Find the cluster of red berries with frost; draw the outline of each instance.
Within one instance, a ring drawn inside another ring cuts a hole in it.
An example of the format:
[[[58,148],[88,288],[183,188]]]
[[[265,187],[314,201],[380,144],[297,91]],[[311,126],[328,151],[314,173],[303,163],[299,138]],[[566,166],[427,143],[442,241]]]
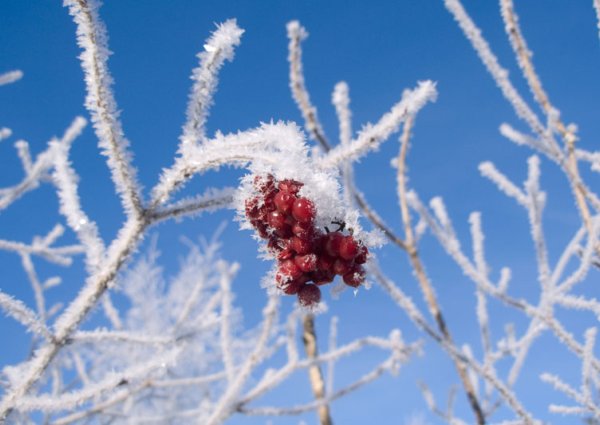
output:
[[[331,283],[337,275],[341,276],[345,284],[356,289],[365,281],[365,271],[363,267],[369,254],[368,248],[354,237],[351,233],[345,234],[343,224],[335,222],[340,228],[331,233],[326,227],[324,232],[315,226],[316,210],[315,203],[306,197],[298,195],[303,183],[289,179],[278,181],[270,174],[265,177],[255,176],[254,183],[257,195],[245,200],[245,215],[260,237],[267,240],[267,250],[277,259],[278,267],[275,276],[276,285],[284,293],[290,295],[297,294],[299,302],[303,307],[312,307],[317,305],[321,298],[320,285]]]

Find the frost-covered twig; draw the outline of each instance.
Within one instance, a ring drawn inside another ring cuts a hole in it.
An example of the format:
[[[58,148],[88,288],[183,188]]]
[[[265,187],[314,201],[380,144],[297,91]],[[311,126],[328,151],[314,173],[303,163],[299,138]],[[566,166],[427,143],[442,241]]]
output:
[[[200,62],[199,67],[193,70],[192,79],[194,83],[189,96],[187,111],[187,120],[183,128],[183,133],[180,138],[181,142],[181,153],[185,151],[187,144],[193,144],[203,141],[206,137],[206,131],[205,126],[209,111],[213,101],[213,96],[218,83],[218,73],[226,60],[232,61],[234,54],[234,48],[239,45],[241,36],[244,31],[237,26],[235,19],[231,19],[217,26],[217,30],[212,35],[204,44],[204,51],[198,54]]]
[[[53,167],[56,153],[56,145],[50,144],[48,148],[36,156],[35,161],[31,162],[28,152],[28,146],[25,141],[16,142],[16,147],[24,166],[25,176],[21,182],[11,187],[3,188],[0,192],[0,212],[6,208],[26,193],[37,188],[42,181],[47,180],[49,170]],[[65,132],[62,139],[63,143],[63,148],[67,149],[73,141],[79,134],[83,123],[80,119],[76,119]]]
[[[6,315],[10,316],[27,328],[27,330],[35,334],[40,335],[49,340],[52,339],[52,335],[45,325],[34,311],[30,310],[24,303],[0,291],[0,309],[4,311]]]
[[[320,166],[324,168],[338,167],[346,160],[357,160],[369,151],[377,149],[381,143],[398,130],[401,124],[406,121],[409,117],[415,115],[427,102],[434,101],[437,95],[435,84],[431,81],[423,81],[418,83],[417,87],[411,90],[407,90],[403,93],[402,98],[399,102],[395,104],[389,112],[383,115],[381,119],[374,125],[368,125],[361,131],[356,139],[346,145],[339,145],[327,153],[320,161]]]
[[[98,14],[99,5],[97,0],[65,0],[64,3],[77,26],[77,41],[83,52],[80,57],[87,87],[86,106],[91,115],[92,120],[99,141],[99,145],[106,157],[117,192],[121,195],[121,200],[126,213],[130,216],[140,216],[143,208],[139,185],[136,179],[136,172],[131,163],[131,155],[128,150],[129,143],[124,134],[119,117],[119,111],[112,90],[113,81],[107,66],[110,51],[108,47],[108,38],[105,26]]]
[[[309,95],[305,85],[303,70],[301,42],[309,35],[303,26],[297,21],[292,21],[287,24],[287,32],[289,40],[288,53],[289,51],[288,60],[290,64],[289,72],[290,82],[290,87],[292,95],[298,106],[303,116],[309,135],[321,145],[326,152],[330,149],[330,145],[326,138],[321,124],[318,118],[316,107],[311,103]]]
[[[77,193],[78,177],[72,168],[68,158],[70,143],[82,130],[87,122],[79,116],[67,131],[61,140],[56,140],[50,143],[55,152],[53,180],[56,186],[60,204],[60,211],[66,218],[68,224],[78,237],[86,253],[86,264],[90,272],[100,266],[100,262],[104,254],[104,244],[100,237],[96,224],[86,215],[81,206],[79,197]]]
[[[426,274],[417,248],[407,200],[407,178],[406,163],[413,120],[413,116],[409,116],[404,126],[404,130],[400,139],[401,144],[397,162],[397,188],[405,235],[406,249],[417,280],[430,312],[436,323],[438,330],[448,345],[454,345],[453,341],[432,285]],[[481,405],[471,381],[468,377],[465,365],[458,358],[453,357],[453,361],[478,424],[485,424],[486,420]]]

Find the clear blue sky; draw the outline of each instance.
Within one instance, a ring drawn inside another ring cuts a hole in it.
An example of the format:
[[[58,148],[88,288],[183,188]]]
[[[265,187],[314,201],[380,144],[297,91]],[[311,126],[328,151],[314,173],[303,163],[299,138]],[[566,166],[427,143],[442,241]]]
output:
[[[403,90],[427,78],[438,82],[439,100],[425,107],[417,119],[410,159],[410,182],[424,200],[442,195],[468,248],[468,213],[482,210],[489,259],[495,274],[504,264],[513,267],[515,293],[525,297],[535,293],[537,285],[525,213],[479,176],[477,164],[489,159],[517,181],[525,180],[528,151],[502,139],[497,128],[504,121],[524,130],[440,0],[410,1],[258,1],[124,0],[107,2],[100,11],[110,34],[110,66],[126,135],[131,142],[140,179],[146,189],[153,186],[161,169],[171,164],[184,116],[191,73],[204,40],[218,23],[234,16],[246,31],[233,63],[225,65],[208,126],[209,132],[245,130],[268,120],[302,120],[288,91],[286,22],[298,18],[311,34],[304,44],[304,61],[307,84],[330,139],[337,139],[337,125],[330,99],[334,83],[344,79],[350,86],[355,131],[368,122],[374,122],[398,100]],[[0,72],[21,68],[26,75],[21,82],[0,88],[0,125],[13,128],[14,137],[0,144],[0,187],[16,182],[21,174],[12,144],[18,138],[29,140],[34,153],[41,151],[50,137],[61,133],[75,115],[83,114],[84,85],[74,36],[75,26],[60,1],[0,1]],[[592,1],[517,1],[516,8],[545,87],[566,121],[578,123],[582,146],[594,150],[600,130],[600,46]],[[426,356],[412,361],[396,379],[387,377],[332,407],[336,423],[397,423],[426,407],[414,383],[420,378],[434,389],[439,403],[444,405],[447,388],[458,381],[446,357],[426,338]],[[322,335],[332,314],[340,316],[340,341],[364,334],[384,335],[398,326],[409,341],[420,337],[414,327],[377,287],[353,297],[349,291],[336,301],[325,295],[330,311],[319,319]],[[472,286],[428,236],[423,242],[423,256],[457,342],[471,342],[479,353]],[[89,127],[74,146],[72,161],[81,178],[81,200],[107,240],[111,240],[123,219],[103,160],[98,154],[95,136]],[[516,388],[522,400],[541,418],[550,418],[542,407],[548,398],[564,401],[558,393],[537,383],[537,375],[546,370],[561,373],[577,386],[579,372],[568,365],[572,358],[546,336],[532,349],[530,361]],[[256,260],[256,245],[247,232],[239,233],[236,223],[230,223],[223,237],[225,258],[241,261],[242,271],[234,286],[248,325],[258,321],[264,295],[257,281],[269,264]],[[397,142],[393,138],[377,153],[360,163],[356,170],[359,186],[388,223],[400,232],[394,173],[388,162],[397,152]],[[0,215],[0,239],[28,240],[47,231],[57,220],[55,195],[47,186]],[[542,183],[549,196],[545,221],[552,262],[579,222],[563,179],[546,160],[542,162]],[[185,248],[178,238],[210,235],[218,224],[234,217],[230,211],[177,224],[169,223],[156,228],[166,270],[174,270]],[[496,2],[469,1],[464,3],[524,95],[529,95],[510,52]],[[33,303],[32,295],[16,256],[0,251],[0,288]],[[377,253],[384,267],[421,306],[421,299],[404,254],[388,246]],[[0,320],[0,338],[11,342],[0,349],[0,366],[26,357],[28,348],[17,325]],[[235,185],[239,172],[228,171],[195,179],[186,192],[195,193],[210,185]],[[274,402],[295,404],[310,399],[303,375],[299,377],[297,387],[287,386],[273,398]],[[81,271],[69,271],[62,287],[51,293],[59,300],[73,295],[81,281]],[[506,311],[492,302],[494,337],[500,335]],[[471,418],[461,393],[457,407],[465,419]],[[40,273],[52,274],[57,269],[38,260]],[[233,423],[264,423],[263,419],[240,419]],[[297,419],[274,420],[274,424],[297,423]],[[552,423],[572,423],[569,419],[553,418]],[[344,367],[360,370],[359,360]],[[313,424],[313,414],[304,417]],[[578,337],[582,331],[573,323]]]

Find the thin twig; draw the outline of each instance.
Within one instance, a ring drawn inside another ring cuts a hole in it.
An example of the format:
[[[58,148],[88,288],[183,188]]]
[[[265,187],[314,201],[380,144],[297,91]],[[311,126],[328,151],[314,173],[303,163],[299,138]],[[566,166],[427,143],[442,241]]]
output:
[[[426,274],[417,249],[407,201],[406,178],[406,160],[411,130],[414,118],[410,116],[405,123],[403,133],[401,137],[401,147],[398,159],[398,169],[397,173],[398,187],[398,192],[403,223],[405,231],[405,242],[408,255],[423,294],[428,306],[429,310],[435,321],[439,330],[449,345],[454,345],[451,335],[443,315],[433,288]],[[452,358],[462,383],[471,407],[475,415],[478,424],[481,425],[485,424],[485,416],[467,372],[466,365],[455,356],[452,356]]]

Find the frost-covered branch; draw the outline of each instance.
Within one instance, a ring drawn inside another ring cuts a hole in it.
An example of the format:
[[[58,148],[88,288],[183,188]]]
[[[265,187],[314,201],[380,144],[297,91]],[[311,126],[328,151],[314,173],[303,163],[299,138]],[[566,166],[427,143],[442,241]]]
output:
[[[419,83],[415,89],[411,90],[406,90],[403,94],[401,100],[375,124],[365,126],[356,139],[345,145],[339,145],[326,154],[320,162],[323,168],[339,167],[346,160],[357,160],[371,150],[376,150],[383,141],[399,130],[401,124],[411,116],[415,115],[427,103],[436,99],[437,93],[434,82],[428,81],[424,81]]]
[[[292,95],[302,114],[304,119],[306,128],[310,136],[320,144],[325,151],[329,150],[330,146],[317,115],[317,108],[311,103],[309,94],[305,85],[302,58],[302,50],[301,45],[302,41],[308,37],[308,33],[304,27],[302,27],[298,21],[292,21],[287,24],[287,33],[289,40],[288,53],[288,60],[290,64],[289,72],[290,86]]]
[[[187,111],[187,120],[183,128],[183,133],[181,137],[181,152],[184,153],[187,144],[195,144],[205,140],[206,136],[205,126],[208,115],[218,83],[218,73],[226,60],[233,60],[234,48],[240,44],[240,39],[244,31],[237,26],[235,19],[231,19],[217,26],[217,30],[212,35],[204,44],[204,51],[198,54],[200,62],[199,66],[193,70],[192,77],[194,83],[189,96]]]
[[[99,146],[106,157],[117,192],[121,195],[122,204],[127,214],[133,216],[139,216],[142,212],[142,200],[135,170],[132,166],[128,140],[124,137],[124,133],[119,117],[119,111],[112,90],[113,81],[107,66],[110,51],[108,47],[108,37],[105,26],[100,17],[98,11],[100,6],[97,0],[65,0],[64,3],[77,26],[77,37],[78,45],[83,51],[80,57],[87,87],[86,107],[90,113],[99,142]]]

